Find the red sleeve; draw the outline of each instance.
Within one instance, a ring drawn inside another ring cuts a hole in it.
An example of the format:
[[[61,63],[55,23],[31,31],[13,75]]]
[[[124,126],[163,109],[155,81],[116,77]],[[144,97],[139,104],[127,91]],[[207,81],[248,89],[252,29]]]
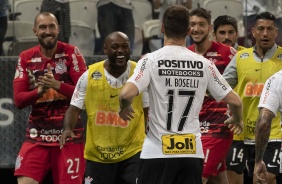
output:
[[[64,84],[66,83],[61,83],[60,89],[57,91],[62,94],[68,98],[71,98],[78,80],[83,73],[87,70],[87,66],[86,66],[84,57],[83,56],[77,47],[76,46],[69,55],[72,57],[69,57],[71,62],[69,69],[69,73],[71,78],[74,85]]]
[[[71,99],[73,93],[75,88],[75,85],[70,85],[65,83],[61,83],[60,87],[61,88],[57,91],[62,94],[68,98]],[[80,76],[77,76],[77,80],[76,80],[77,82]]]
[[[13,84],[14,102],[17,107],[17,108],[21,109],[31,105],[35,103],[40,97],[37,92],[37,88],[31,91],[28,90],[28,86],[25,81],[14,81]]]
[[[24,54],[21,54],[17,65],[15,76],[13,83],[13,92],[14,102],[16,106],[20,109],[24,108],[31,105],[39,99],[40,97],[37,92],[37,88],[33,90],[29,90],[29,81],[25,63],[26,63],[25,59]]]

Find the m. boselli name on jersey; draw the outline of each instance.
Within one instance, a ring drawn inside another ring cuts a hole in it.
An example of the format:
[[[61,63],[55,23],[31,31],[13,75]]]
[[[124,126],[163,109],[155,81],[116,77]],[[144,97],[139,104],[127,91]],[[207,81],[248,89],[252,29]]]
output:
[[[178,60],[159,60],[158,63],[158,67],[160,67],[164,66],[167,68],[173,68],[172,69],[158,69],[159,76],[178,76],[182,78],[175,78],[174,81],[174,87],[183,87],[198,88],[199,84],[199,80],[198,79],[184,78],[182,77],[203,77],[203,71],[200,70],[203,69],[203,63],[200,61],[179,60]],[[170,79],[172,78],[166,78],[165,86],[167,86],[172,87],[171,80]],[[186,69],[194,69],[192,70],[184,70]],[[199,70],[194,70],[196,69],[201,69]],[[176,68],[178,69],[173,69],[174,68]]]

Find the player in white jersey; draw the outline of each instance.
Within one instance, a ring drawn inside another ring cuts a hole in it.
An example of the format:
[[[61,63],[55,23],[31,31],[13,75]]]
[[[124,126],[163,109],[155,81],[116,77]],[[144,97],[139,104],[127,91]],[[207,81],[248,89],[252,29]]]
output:
[[[155,183],[170,184],[181,184],[185,183],[194,184],[202,184],[203,158],[203,154],[199,121],[199,113],[207,89],[217,101],[223,100],[230,105],[233,116],[225,121],[236,134],[242,132],[241,122],[242,106],[241,100],[222,77],[213,63],[201,56],[188,50],[185,46],[185,38],[189,31],[189,12],[187,8],[175,5],[168,8],[163,16],[162,31],[164,34],[164,47],[156,51],[146,55],[139,61],[132,76],[123,88],[120,94],[120,110],[119,115],[125,120],[133,119],[131,104],[133,98],[148,87],[150,110],[149,130],[144,142],[141,154],[141,164],[139,170],[137,181],[138,184],[151,184]]]
[[[278,111],[282,112],[282,70],[271,76],[266,82],[260,97],[259,105],[258,106],[260,111],[258,120],[256,126],[256,141],[255,152],[256,156],[255,159],[255,163],[254,174],[256,175],[258,182],[264,182],[268,183],[268,178],[269,180],[267,169],[265,164],[263,160],[264,154],[268,143],[271,127],[272,119],[276,116]]]

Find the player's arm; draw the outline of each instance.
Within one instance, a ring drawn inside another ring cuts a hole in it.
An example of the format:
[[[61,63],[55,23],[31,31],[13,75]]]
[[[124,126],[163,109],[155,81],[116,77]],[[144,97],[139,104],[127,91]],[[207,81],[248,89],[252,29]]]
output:
[[[259,104],[259,114],[255,130],[255,139],[256,143],[255,148],[255,161],[254,174],[258,181],[265,181],[268,177],[267,169],[263,160],[263,156],[267,146],[270,134],[271,128],[272,119],[275,117],[277,112],[279,108],[279,103],[280,92],[276,90],[280,86],[279,82],[277,83],[275,74],[267,80],[262,91]]]
[[[69,67],[69,74],[72,80],[73,84],[73,85],[60,82],[60,85],[58,89],[56,89],[58,92],[69,98],[71,98],[78,80],[83,73],[87,70],[87,67],[85,63],[85,60],[78,48],[75,48],[73,53],[70,54],[69,59],[71,60],[71,64]],[[73,60],[75,59],[76,61]]]
[[[207,74],[208,86],[208,90],[217,102],[222,100],[229,105],[230,111],[232,115],[230,118],[229,118],[224,122],[230,129],[232,131],[236,134],[240,134],[243,130],[243,123],[241,119],[242,117],[242,102],[240,98],[232,89],[227,82],[219,72],[215,65],[213,64],[208,60],[210,64],[208,67]]]
[[[126,120],[130,120],[133,118],[134,118],[132,114],[135,112],[131,106],[131,105],[135,96],[137,96],[139,93],[139,91],[136,85],[130,82],[127,82],[123,88],[122,88],[119,99],[120,101],[120,109],[119,114],[122,119]]]
[[[256,141],[255,148],[255,161],[254,174],[259,181],[264,181],[269,178],[268,177],[267,169],[263,160],[263,156],[267,146],[270,134],[271,129],[271,125],[272,119],[276,116],[273,112],[266,108],[260,108],[259,117],[256,124],[255,135],[255,143]]]
[[[132,113],[134,113],[134,111],[131,106],[132,103],[135,96],[145,91],[145,95],[147,90],[151,79],[150,72],[151,67],[148,64],[153,62],[149,62],[149,55],[151,54],[147,54],[147,55],[143,57],[138,61],[133,74],[128,80],[127,82],[122,89],[120,93],[119,99],[120,101],[120,109],[119,114],[122,119],[127,120],[131,120],[133,117]]]
[[[255,134],[256,146],[255,145],[256,149],[255,160],[257,161],[261,161],[263,157],[264,152],[268,143],[271,128],[271,124],[272,120],[275,116],[275,115],[273,112],[266,108],[260,108],[259,113],[259,117],[256,124]]]
[[[62,94],[68,98],[71,98],[78,80],[81,75],[86,71],[86,67],[85,63],[84,58],[80,53],[80,51],[76,48],[74,52],[69,54],[70,55],[69,57],[71,65],[69,67],[68,72],[72,80],[73,84],[68,84],[61,81],[56,80],[53,75],[51,71],[51,67],[49,63],[47,66],[48,72],[43,75],[45,76],[40,76],[39,79],[40,83],[44,86],[49,87],[47,88],[52,88]]]
[[[72,130],[73,130],[77,123],[77,121],[82,110],[82,109],[79,108],[73,105],[70,105],[68,109],[65,114],[64,119],[64,127],[63,132],[60,139],[60,148],[62,148],[65,144],[68,138],[74,138],[75,136],[75,135]]]
[[[223,76],[225,79],[233,89],[234,89],[238,82],[237,69],[236,65],[236,61],[237,53],[231,60],[229,64],[227,66],[224,71]]]
[[[17,108],[22,109],[31,105],[35,103],[35,102],[42,96],[38,94],[37,88],[30,91],[29,88],[28,82],[26,81],[14,81],[13,84],[13,96],[14,102]]]
[[[65,114],[64,119],[63,126],[64,126],[60,141],[60,147],[62,148],[68,138],[74,138],[75,136],[73,132],[73,128],[74,129],[76,125],[80,114],[82,110],[83,109],[84,109],[85,102],[85,98],[88,81],[88,71],[85,71],[79,79],[74,91],[69,107]]]
[[[147,90],[149,84],[151,79],[150,74],[150,69],[153,68],[149,66],[149,58],[148,58],[150,54],[147,54],[147,55],[140,59],[137,63],[137,65],[132,76],[129,78],[127,82],[122,89],[120,93],[119,99],[120,101],[120,109],[119,114],[121,118],[125,120],[129,120],[133,118],[132,112],[133,113],[135,112],[134,111],[131,106],[132,103],[135,96]]]
[[[258,107],[259,107],[259,114],[255,130],[256,150],[255,161],[258,162],[262,160],[264,152],[266,148],[268,141],[271,129],[271,126],[272,120],[275,116],[275,113],[278,111],[279,107],[279,101],[280,103],[279,96],[280,96],[279,91],[276,90],[277,86],[279,86],[279,83],[276,83],[276,79],[275,75],[274,75],[267,80],[262,91]]]
[[[17,107],[17,108],[21,109],[31,105],[35,103],[42,95],[41,93],[47,90],[46,88],[43,88],[43,86],[39,86],[38,83],[35,78],[32,70],[27,70],[25,65],[26,61],[25,60],[26,56],[22,53],[21,52],[15,74],[15,77],[13,81],[13,96],[14,102]]]
[[[229,108],[232,115],[231,117],[227,119],[224,123],[227,124],[231,131],[232,131],[236,134],[239,134],[243,132],[243,128],[244,126],[242,120],[242,113],[243,107],[242,102],[239,96],[232,90],[223,98],[223,101],[229,105]]]

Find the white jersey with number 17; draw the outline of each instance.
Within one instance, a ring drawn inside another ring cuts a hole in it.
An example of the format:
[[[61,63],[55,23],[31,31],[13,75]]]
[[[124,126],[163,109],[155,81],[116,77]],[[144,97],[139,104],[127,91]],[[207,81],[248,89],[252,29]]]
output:
[[[142,159],[151,158],[189,157],[203,158],[202,144],[200,138],[199,114],[207,89],[217,102],[222,100],[232,89],[218,71],[215,65],[207,59],[191,51],[184,47],[178,46],[166,46],[158,50],[143,57],[138,63],[133,75],[128,81],[136,85],[140,93],[148,87],[150,110],[149,130],[144,143],[141,155]]]

